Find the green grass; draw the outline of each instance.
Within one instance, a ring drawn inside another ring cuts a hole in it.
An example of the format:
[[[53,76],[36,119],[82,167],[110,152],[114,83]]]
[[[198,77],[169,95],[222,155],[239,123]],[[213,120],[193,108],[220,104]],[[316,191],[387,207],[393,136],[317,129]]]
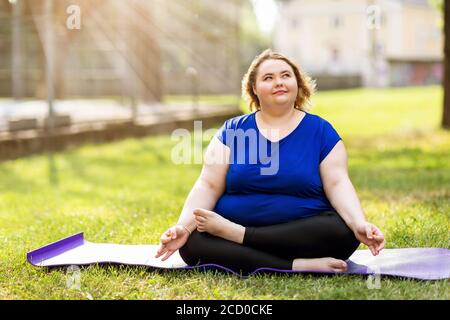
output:
[[[73,150],[52,155],[41,155],[0,163],[0,299],[282,299],[450,299],[449,281],[423,281],[381,277],[381,289],[369,289],[364,276],[258,275],[242,280],[234,276],[212,271],[167,272],[155,271],[140,267],[90,266],[81,270],[81,290],[68,289],[66,283],[67,277],[65,268],[50,270],[33,267],[26,262],[25,252],[83,230],[87,239],[94,242],[137,244],[157,243],[161,232],[176,221],[185,199],[201,169],[201,165],[176,165],[171,162],[171,148],[177,143],[168,136],[159,136],[138,140],[131,139],[104,145],[87,145]],[[450,247],[450,132],[438,128],[441,113],[442,91],[439,87],[378,90],[355,90],[318,93],[314,100],[315,106],[310,112],[323,116],[335,126],[342,136],[349,154],[350,175],[369,220],[378,225],[386,235],[388,248],[415,247]]]

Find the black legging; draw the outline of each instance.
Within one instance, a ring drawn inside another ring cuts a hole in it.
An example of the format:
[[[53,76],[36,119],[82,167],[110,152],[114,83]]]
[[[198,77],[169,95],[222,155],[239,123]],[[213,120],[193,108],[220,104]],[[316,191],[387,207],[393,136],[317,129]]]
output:
[[[195,230],[190,236],[187,242],[179,251],[180,255],[189,266],[193,266],[201,264],[217,264],[229,268],[236,272],[248,273],[262,267],[292,270],[293,260],[297,258],[311,258],[332,257],[344,260],[348,259],[357,248],[360,243],[338,213],[334,211],[327,211],[317,215],[281,224],[258,227],[246,227],[243,244],[240,244],[214,236],[206,232],[201,233]]]

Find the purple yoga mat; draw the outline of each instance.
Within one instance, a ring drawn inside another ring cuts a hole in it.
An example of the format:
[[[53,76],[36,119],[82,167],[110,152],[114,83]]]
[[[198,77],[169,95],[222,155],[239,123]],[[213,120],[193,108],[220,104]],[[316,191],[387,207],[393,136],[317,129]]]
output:
[[[173,269],[218,268],[240,276],[250,276],[256,272],[265,271],[289,273],[300,273],[299,271],[283,270],[261,267],[246,275],[239,274],[223,266],[212,264],[204,264],[193,267],[187,266],[177,251],[166,261],[154,258],[158,245],[135,245],[100,243],[93,243],[84,239],[83,233],[78,233],[27,253],[27,261],[34,266],[47,267],[74,265],[85,265],[107,263],[147,266],[156,268]],[[398,249],[385,249],[377,256],[372,256],[369,250],[358,250],[347,260],[348,270],[342,274],[385,275],[412,278],[426,280],[434,280],[450,278],[450,250],[445,248],[402,248]]]

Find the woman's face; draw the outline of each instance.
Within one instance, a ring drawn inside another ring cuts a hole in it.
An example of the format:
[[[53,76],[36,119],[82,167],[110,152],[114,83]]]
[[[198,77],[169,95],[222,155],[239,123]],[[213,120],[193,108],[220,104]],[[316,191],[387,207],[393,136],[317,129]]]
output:
[[[291,66],[283,60],[278,60],[273,59],[269,60],[265,60],[259,67],[256,77],[256,82],[254,88],[253,87],[255,93],[258,97],[261,107],[273,107],[287,109],[294,107],[294,106],[298,91],[298,87],[295,75]]]

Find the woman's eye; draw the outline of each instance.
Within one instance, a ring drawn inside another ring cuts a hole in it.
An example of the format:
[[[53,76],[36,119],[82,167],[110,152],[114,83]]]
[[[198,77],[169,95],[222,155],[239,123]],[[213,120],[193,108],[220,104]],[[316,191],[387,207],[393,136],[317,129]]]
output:
[[[269,79],[273,79],[271,78],[273,77],[269,76],[263,79],[264,81]],[[285,74],[283,75],[281,76],[283,77],[287,77],[285,76],[290,77],[290,75],[289,74]]]

